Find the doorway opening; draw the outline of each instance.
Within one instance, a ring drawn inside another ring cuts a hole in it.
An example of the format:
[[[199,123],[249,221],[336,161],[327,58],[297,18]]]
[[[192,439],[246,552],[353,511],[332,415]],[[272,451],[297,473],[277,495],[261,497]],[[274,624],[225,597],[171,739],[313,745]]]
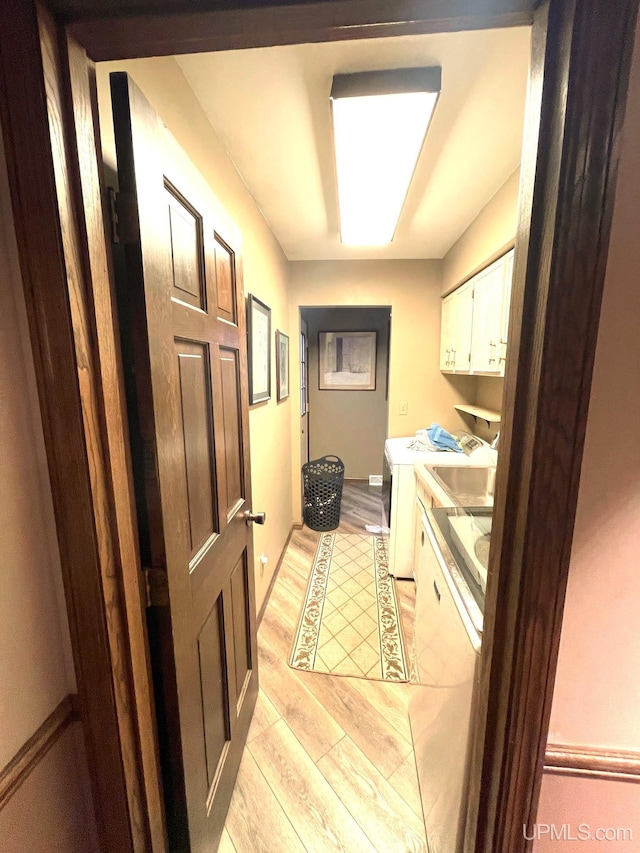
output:
[[[248,785],[272,790],[262,800],[284,833],[309,838],[328,830],[317,814],[336,813],[335,828],[345,845],[350,837],[375,845],[379,836],[418,847],[426,837],[424,800],[429,791],[419,784],[407,704],[417,688],[411,683],[416,607],[414,568],[422,541],[411,441],[435,420],[451,433],[471,425],[458,406],[485,403],[479,375],[485,372],[498,408],[502,390],[501,370],[493,371],[492,321],[501,314],[503,259],[515,240],[521,142],[529,51],[529,29],[493,33],[460,33],[357,45],[363,63],[372,65],[390,51],[396,64],[423,61],[435,52],[459,77],[444,94],[425,147],[433,161],[421,161],[393,245],[375,250],[339,245],[323,99],[317,93],[320,80],[311,80],[301,104],[296,92],[285,125],[294,139],[303,125],[318,153],[320,180],[315,188],[302,143],[279,139],[296,163],[294,186],[281,173],[278,193],[248,159],[245,115],[255,116],[254,74],[277,76],[296,53],[304,66],[320,51],[328,62],[326,46],[218,55],[111,63],[97,66],[104,152],[112,179],[116,173],[108,88],[109,73],[127,73],[156,111],[241,232],[243,247],[215,227],[215,276],[220,248],[226,247],[226,268],[244,273],[244,292],[258,299],[267,318],[261,367],[266,381],[258,402],[242,414],[250,435],[252,496],[242,493],[248,508],[266,511],[267,523],[254,531],[253,578],[260,621],[255,664],[262,671],[261,690],[234,791],[227,786],[227,840],[243,853],[251,838],[270,826],[267,813],[258,808],[249,831],[241,813]],[[305,460],[337,455],[344,463],[343,514],[330,542],[340,589],[322,599],[325,619],[317,627],[313,673],[289,668],[324,537],[308,527],[290,530],[302,518],[300,470]],[[221,307],[203,298],[197,261],[200,214],[199,204],[169,177],[173,311],[186,301],[200,311]],[[385,444],[389,436],[404,453],[394,477],[397,526],[389,538],[382,502]],[[465,716],[455,780],[437,776],[446,795],[454,793],[455,833],[462,832],[461,795],[465,784],[469,713]],[[276,360],[268,358],[278,331],[301,345],[290,349],[288,396],[268,387]],[[288,767],[297,765],[297,787],[314,786],[313,809],[292,810],[283,767],[266,756],[287,756]],[[490,120],[478,124],[478,101],[494,76],[510,79]],[[392,579],[380,594],[395,599],[391,611],[384,611],[376,590],[359,586],[376,573],[381,548]],[[491,280],[498,302],[485,299],[473,317],[474,280],[489,267],[499,270]],[[235,103],[230,85],[208,98],[202,87],[204,69],[218,82],[231,72],[225,61],[234,66]],[[398,644],[397,662],[380,652],[389,612],[398,629],[388,645]],[[307,232],[319,207],[327,221],[324,243],[315,245]],[[387,791],[384,807],[371,810],[362,793],[363,785]],[[471,369],[473,334],[489,365],[489,371]],[[484,160],[483,179],[465,180],[469,157]],[[298,183],[305,187],[305,211],[276,225],[299,199]],[[272,117],[250,137],[268,150]],[[334,768],[352,760],[357,791]],[[396,683],[384,683],[381,673],[397,664],[402,672]],[[217,320],[241,322],[242,307],[238,304]],[[170,822],[184,804],[167,801]],[[448,217],[442,215],[449,192],[456,200]],[[276,168],[285,159],[271,146],[272,165]],[[260,95],[265,104],[277,97],[273,87]],[[443,296],[453,302],[457,309],[444,315]],[[467,685],[475,679],[473,666],[464,672]],[[443,316],[453,342],[443,341]],[[440,360],[442,347],[458,357]],[[472,43],[476,50],[457,62]],[[248,358],[257,357],[250,339]],[[347,737],[350,753],[338,745]],[[499,354],[504,365],[506,339]]]
[[[338,456],[345,464],[345,481],[364,481],[372,486],[381,486],[384,443],[388,435],[388,413],[389,401],[388,386],[390,351],[391,306],[336,306],[302,307],[300,311],[301,328],[306,329],[308,353],[306,393],[307,397],[307,431],[310,460],[331,454]],[[353,356],[354,364],[347,364],[348,347],[360,347]]]
[[[515,238],[521,145],[530,39],[528,27],[510,31],[447,34],[340,46],[343,59],[357,51],[363,64],[442,61],[448,79],[392,245],[375,249],[339,244],[325,99],[319,95],[325,77],[310,69],[315,57],[324,68],[338,48],[325,45],[99,64],[97,76],[106,171],[113,188],[132,193],[121,165],[130,131],[121,132],[116,159],[108,78],[129,75],[131,103],[156,112],[163,127],[164,191],[168,195],[169,297],[178,330],[187,328],[181,314],[193,313],[196,324],[213,311],[222,356],[229,353],[230,327],[242,332],[243,306],[229,297],[229,282],[260,302],[264,326],[247,324],[252,377],[262,376],[261,392],[239,407],[241,442],[227,427],[217,433],[215,404],[210,448],[251,448],[250,471],[220,518],[235,526],[239,507],[252,518],[266,511],[266,525],[255,528],[242,565],[247,600],[256,599],[257,625],[246,623],[251,645],[249,673],[262,672],[255,722],[247,729],[247,702],[237,705],[245,751],[221,733],[214,744],[240,768],[235,786],[221,784],[208,728],[199,747],[191,729],[191,760],[206,765],[210,789],[197,792],[221,814],[230,803],[223,836],[241,853],[271,824],[261,807],[250,826],[242,812],[248,785],[272,791],[261,800],[285,837],[296,833],[303,841],[334,830],[345,846],[377,845],[379,837],[410,847],[461,841],[463,793],[467,784],[471,691],[460,701],[431,679],[428,664],[416,665],[414,635],[423,646],[429,607],[417,600],[415,565],[430,575],[422,590],[444,590],[444,579],[432,577],[422,549],[424,537],[414,466],[424,456],[410,447],[434,421],[451,433],[474,427],[467,407],[487,405],[487,385],[500,410],[506,332],[497,353],[493,322],[501,319],[507,256]],[[305,503],[300,474],[303,461],[337,456],[345,466],[340,524],[326,534],[309,522],[297,530]],[[184,334],[176,332],[181,363],[174,387],[186,390],[182,421],[191,476],[208,483],[198,429],[207,423],[185,370],[210,359],[199,338],[185,350]],[[180,752],[163,765],[170,842],[181,842],[197,824],[198,838],[221,830],[180,787]],[[443,774],[443,759],[431,747],[439,737],[435,724],[423,732],[435,696],[445,697],[463,711],[455,778]],[[295,55],[308,72],[307,90],[281,93],[271,83],[258,95],[254,76],[277,77]],[[295,768],[297,789],[313,788],[313,808],[292,809],[285,770],[275,756]],[[429,778],[438,779],[452,835],[439,838],[440,813],[429,810]],[[495,76],[508,80],[488,121],[476,113]],[[314,600],[318,568],[326,551],[331,551],[321,609]],[[465,639],[465,685],[474,684],[478,649]],[[289,349],[289,382],[285,363],[271,356],[281,334],[300,345]],[[385,515],[382,486],[386,470],[393,470],[393,509]],[[203,695],[194,680],[191,687],[207,721],[217,695]],[[361,792],[366,786],[385,791],[384,804],[372,810]],[[167,706],[166,675],[155,668],[156,702]],[[181,734],[160,719],[164,754]],[[244,116],[260,116],[260,102],[272,105],[248,137]],[[256,140],[268,155],[259,173],[249,150]],[[131,449],[140,483],[148,468],[137,447]],[[196,655],[189,673],[206,683],[202,654]],[[235,84],[204,90],[203,79],[222,83],[233,69]],[[482,175],[466,181],[471,159],[484,162]],[[321,211],[327,232],[318,242],[313,220]],[[236,611],[234,586],[218,606]],[[125,305],[138,267],[134,261],[124,287]],[[346,760],[356,768],[350,781],[337,772]],[[272,114],[286,111],[286,139]],[[206,210],[201,205],[206,183],[215,198]],[[217,366],[211,361],[212,400],[216,401]],[[114,252],[121,278],[126,245]],[[236,463],[224,452],[217,470]],[[442,643],[459,635],[447,624]],[[234,718],[234,697],[222,704]],[[218,482],[211,481],[211,496],[218,501]],[[282,173],[283,150],[292,162]],[[303,188],[305,206],[294,215]],[[409,721],[409,699],[418,711]],[[125,373],[133,361],[124,350]],[[279,153],[269,136],[278,133]],[[387,444],[393,444],[391,469]]]

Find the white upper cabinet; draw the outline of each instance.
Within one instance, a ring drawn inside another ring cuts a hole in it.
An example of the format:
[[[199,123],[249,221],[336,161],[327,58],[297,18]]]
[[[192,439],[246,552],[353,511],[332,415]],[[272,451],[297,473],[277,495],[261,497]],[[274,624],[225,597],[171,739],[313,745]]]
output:
[[[440,369],[444,372],[467,373],[503,376],[505,367],[514,251],[511,250],[443,299],[440,362]]]
[[[452,372],[452,351],[453,347],[452,334],[454,323],[455,295],[455,291],[445,297],[442,304],[441,321],[440,365],[440,370],[444,372]]]
[[[474,277],[474,296],[471,353],[471,369],[472,373],[500,374],[499,347],[501,324],[501,312],[504,272],[504,261],[500,259]]]
[[[510,311],[514,260],[514,249],[511,249],[504,258],[504,279],[501,308],[499,360],[500,366],[500,375],[504,377],[508,336]]]
[[[471,353],[471,336],[473,317],[473,283],[470,281],[458,288],[443,300],[442,312],[440,360],[440,368],[442,372],[469,373]]]

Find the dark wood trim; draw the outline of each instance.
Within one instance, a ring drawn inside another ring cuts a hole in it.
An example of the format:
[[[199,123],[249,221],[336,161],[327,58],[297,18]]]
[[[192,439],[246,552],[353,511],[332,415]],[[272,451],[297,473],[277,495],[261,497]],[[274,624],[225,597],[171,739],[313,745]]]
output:
[[[108,468],[107,486],[114,515],[114,555],[121,584],[122,605],[121,624],[126,627],[130,665],[128,676],[135,688],[124,701],[133,701],[131,726],[123,738],[126,742],[125,761],[129,763],[129,776],[135,779],[140,771],[144,780],[138,794],[143,801],[139,818],[146,814],[153,850],[159,853],[167,848],[165,820],[161,786],[153,691],[146,623],[146,604],[142,579],[129,446],[129,439],[118,323],[115,305],[115,285],[105,223],[108,219],[102,203],[106,196],[96,154],[101,158],[95,67],[82,47],[66,33],[62,38],[63,66],[67,73],[68,98],[71,130],[69,148],[73,154],[78,198],[78,226],[86,243],[86,277],[89,285],[87,315],[92,327],[96,364],[100,379],[98,391],[103,401],[101,408],[106,464]]]
[[[298,525],[293,524],[290,530],[284,545],[264,599],[257,617],[257,627],[259,628],[268,604],[272,592],[287,551],[294,529],[302,529],[302,525],[296,526]]]
[[[609,750],[597,747],[571,746],[548,744],[545,753],[544,766],[545,772],[561,775],[569,775],[584,776],[592,778],[613,779],[640,784],[640,751]]]
[[[105,422],[117,400],[106,399],[94,346],[93,299],[87,268],[87,235],[81,224],[82,200],[76,195],[78,162],[70,137],[65,56],[61,55],[61,32],[49,14],[30,0],[18,0],[4,16],[0,34],[0,105],[17,241],[45,439],[78,690],[78,702],[93,793],[99,839],[104,850],[141,851],[147,848],[147,817],[141,792],[127,626],[124,621],[120,585],[120,554],[111,487],[114,475],[104,441]]]
[[[528,848],[521,827],[535,822],[550,714],[571,548],[596,340],[614,200],[618,158],[638,0],[547,0],[536,14],[532,37],[532,65],[525,134],[508,363],[505,380],[501,448],[499,454],[480,681],[479,712],[474,730],[466,850],[518,853]]]
[[[0,812],[13,795],[25,781],[31,773],[41,762],[67,728],[76,718],[74,712],[74,699],[73,695],[67,695],[11,760],[0,772]]]
[[[268,4],[252,8],[221,9],[191,13],[174,13],[169,4],[155,3],[152,14],[132,15],[121,9],[118,14],[99,18],[95,11],[70,25],[71,32],[86,49],[90,57],[96,61],[302,43],[345,40],[527,25],[531,24],[538,0],[483,0],[480,9],[477,0],[326,0],[318,3],[293,3],[279,6]]]

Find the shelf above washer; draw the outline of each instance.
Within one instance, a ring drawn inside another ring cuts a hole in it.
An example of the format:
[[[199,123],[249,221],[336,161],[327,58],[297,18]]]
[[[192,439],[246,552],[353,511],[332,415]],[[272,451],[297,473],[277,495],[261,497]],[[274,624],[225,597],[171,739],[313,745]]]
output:
[[[486,422],[488,427],[492,424],[500,424],[501,420],[501,413],[498,411],[485,408],[469,404],[457,404],[453,406],[457,411],[471,415],[476,422],[478,418]]]

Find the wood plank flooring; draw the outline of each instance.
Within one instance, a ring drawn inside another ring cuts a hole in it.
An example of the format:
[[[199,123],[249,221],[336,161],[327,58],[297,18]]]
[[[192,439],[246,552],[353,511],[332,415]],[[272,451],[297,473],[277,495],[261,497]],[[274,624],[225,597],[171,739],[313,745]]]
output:
[[[344,851],[350,853],[357,851],[427,851],[407,709],[412,686],[291,670],[287,661],[319,535],[306,528],[293,534],[258,633],[260,692],[219,850],[227,853],[276,853],[280,851]],[[339,533],[365,533],[364,524],[382,524],[381,490],[353,482],[345,484]],[[406,643],[410,650],[415,591],[413,581],[396,581]]]

